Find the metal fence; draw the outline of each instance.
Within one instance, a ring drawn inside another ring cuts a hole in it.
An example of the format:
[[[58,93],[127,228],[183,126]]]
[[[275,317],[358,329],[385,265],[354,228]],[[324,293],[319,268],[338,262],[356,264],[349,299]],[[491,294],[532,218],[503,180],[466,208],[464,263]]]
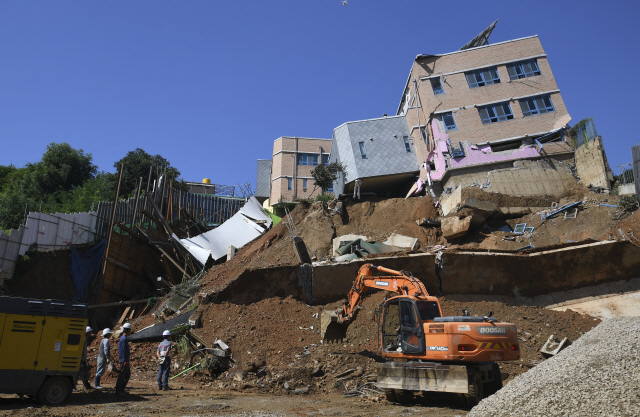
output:
[[[175,220],[179,217],[178,213],[181,208],[187,211],[196,219],[210,225],[219,225],[231,217],[245,204],[246,199],[198,194],[176,190],[171,190],[172,198],[168,198],[168,191],[163,199],[158,195],[154,202],[166,217],[169,201],[173,206],[171,212]],[[107,237],[113,202],[99,202],[97,215],[96,235],[100,238]],[[135,198],[118,201],[114,221],[129,224],[133,223],[133,216],[136,205]],[[136,222],[146,223],[151,220],[144,213],[145,211],[155,216],[153,205],[150,200],[155,195],[151,194],[139,197],[136,218]]]
[[[620,185],[635,183],[635,180],[633,170],[633,163],[628,164],[618,165],[618,171],[617,179]]]

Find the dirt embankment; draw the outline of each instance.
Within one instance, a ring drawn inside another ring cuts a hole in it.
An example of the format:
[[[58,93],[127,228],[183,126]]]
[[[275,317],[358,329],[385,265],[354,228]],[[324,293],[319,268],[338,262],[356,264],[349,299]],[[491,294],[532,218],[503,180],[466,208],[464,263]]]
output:
[[[445,242],[435,229],[424,228],[417,225],[416,220],[420,218],[439,216],[430,197],[419,198],[357,201],[349,200],[344,202],[342,214],[336,214],[319,203],[311,204],[301,203],[291,212],[291,216],[300,234],[311,253],[318,260],[324,260],[332,256],[332,241],[335,237],[350,234],[366,235],[370,240],[385,241],[393,232],[418,238],[421,249]],[[246,270],[253,270],[285,265],[297,265],[298,261],[291,242],[289,232],[283,222],[276,226],[238,251],[235,257],[228,262],[212,267],[202,281],[203,287],[208,290],[220,290]]]

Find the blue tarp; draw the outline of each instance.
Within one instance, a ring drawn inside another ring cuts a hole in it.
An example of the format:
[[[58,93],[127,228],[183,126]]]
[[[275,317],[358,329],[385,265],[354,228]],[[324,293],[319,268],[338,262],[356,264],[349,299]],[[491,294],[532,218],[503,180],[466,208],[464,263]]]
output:
[[[102,241],[85,253],[78,252],[75,247],[71,247],[70,271],[74,285],[78,293],[79,301],[86,302],[88,294],[88,287],[97,277],[101,263],[103,259],[106,246],[106,237]]]

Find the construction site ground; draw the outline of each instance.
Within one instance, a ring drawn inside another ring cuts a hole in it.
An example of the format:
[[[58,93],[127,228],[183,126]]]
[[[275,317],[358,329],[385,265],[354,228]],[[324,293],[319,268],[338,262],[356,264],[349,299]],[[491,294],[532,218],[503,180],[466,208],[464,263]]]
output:
[[[71,403],[62,407],[42,407],[31,401],[23,403],[13,395],[0,397],[0,410],[8,415],[108,415],[122,414],[145,415],[378,415],[394,414],[464,415],[470,410],[445,396],[426,399],[417,395],[414,404],[402,406],[387,402],[383,395],[375,394],[344,398],[342,394],[375,380],[376,363],[381,361],[378,348],[378,324],[372,320],[372,313],[388,293],[374,292],[364,300],[363,308],[348,329],[346,339],[339,343],[322,343],[320,339],[320,315],[323,310],[335,310],[341,303],[340,298],[326,305],[310,305],[289,295],[259,299],[260,281],[245,287],[246,292],[257,292],[259,301],[247,304],[213,299],[196,307],[202,314],[202,327],[192,331],[210,346],[218,338],[229,345],[236,364],[230,370],[214,377],[197,370],[172,380],[173,391],[161,392],[156,389],[157,363],[155,357],[156,341],[131,344],[132,359],[131,396],[115,401],[112,391],[73,394]],[[418,238],[420,252],[439,244],[450,250],[490,250],[511,251],[528,244],[541,248],[601,240],[631,240],[640,237],[640,213],[624,214],[618,209],[598,204],[617,204],[618,197],[593,192],[577,186],[561,198],[541,197],[530,199],[491,194],[478,189],[475,198],[513,207],[549,207],[553,204],[584,200],[583,208],[574,219],[565,220],[562,216],[542,222],[540,212],[512,218],[497,215],[462,238],[446,241],[438,228],[418,226],[416,219],[440,217],[430,197],[345,202],[342,213],[338,214],[319,203],[298,205],[290,215],[315,260],[328,260],[332,255],[332,238],[347,234],[360,234],[376,241],[384,241],[392,232]],[[502,370],[509,374],[508,382],[545,360],[538,351],[551,335],[574,341],[600,323],[598,319],[570,311],[554,311],[538,306],[512,305],[496,302],[461,302],[448,299],[445,294],[440,300],[444,315],[456,315],[458,309],[469,308],[472,315],[492,315],[502,321],[517,324],[522,360],[501,363]],[[214,294],[221,292],[244,272],[298,263],[286,226],[282,222],[238,251],[234,258],[225,263],[213,266],[201,280],[202,291]],[[504,233],[495,231],[506,223],[512,228],[518,222],[537,227],[532,234],[519,236],[515,241],[502,241]],[[174,376],[187,365],[188,358],[176,352],[172,363]],[[134,329],[140,329],[159,320],[148,314],[133,322]],[[89,347],[89,363],[95,366],[98,339]],[[101,385],[111,388],[115,385],[115,374],[106,374]]]

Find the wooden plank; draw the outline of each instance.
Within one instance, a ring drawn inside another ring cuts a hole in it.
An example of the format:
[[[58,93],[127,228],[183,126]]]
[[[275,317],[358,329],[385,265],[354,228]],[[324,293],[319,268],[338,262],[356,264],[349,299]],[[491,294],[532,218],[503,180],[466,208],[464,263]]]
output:
[[[137,271],[128,265],[117,260],[109,257],[108,256],[107,261],[119,267],[123,268],[132,273],[138,275],[142,275],[142,272],[138,271]]]
[[[117,325],[121,325],[125,319],[125,318],[129,312],[131,308],[129,305],[128,307],[126,307],[120,319],[118,320]]]
[[[128,317],[128,319],[129,321],[133,319],[135,315],[136,311],[136,310],[137,309],[133,308],[130,313]]]
[[[118,306],[131,305],[143,303],[145,303],[149,301],[146,299],[139,299],[137,300],[123,301],[91,305],[87,306],[88,309],[92,309],[110,307]]]

